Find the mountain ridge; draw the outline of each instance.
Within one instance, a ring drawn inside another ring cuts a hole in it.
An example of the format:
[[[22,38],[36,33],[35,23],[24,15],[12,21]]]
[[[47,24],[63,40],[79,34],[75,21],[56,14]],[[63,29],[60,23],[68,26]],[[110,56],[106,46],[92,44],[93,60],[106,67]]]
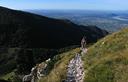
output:
[[[108,34],[108,32],[100,29],[95,26],[83,26],[77,25],[71,22],[62,20],[54,19],[38,15],[21,11],[12,10],[4,8],[5,7],[0,7],[0,10],[3,12],[0,12],[0,32],[0,46],[3,47],[33,47],[40,48],[38,47],[49,48],[60,48],[73,45],[79,45],[79,42],[83,36],[86,36],[89,43],[95,42],[99,39],[103,37]],[[94,29],[96,30],[93,30]]]

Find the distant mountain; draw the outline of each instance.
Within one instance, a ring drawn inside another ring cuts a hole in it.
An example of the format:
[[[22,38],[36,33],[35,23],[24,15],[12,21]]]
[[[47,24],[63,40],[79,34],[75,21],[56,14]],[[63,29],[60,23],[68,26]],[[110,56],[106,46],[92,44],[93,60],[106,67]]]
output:
[[[109,11],[105,10],[107,11],[101,10],[102,11],[98,10],[24,10],[26,11],[34,13],[41,15],[50,17],[60,19],[68,19],[77,24],[82,25],[95,25],[100,28],[103,29],[104,29],[110,32],[114,32],[119,30],[125,27],[128,27],[128,15],[127,11]]]
[[[79,43],[82,37],[85,36],[87,37],[87,42],[90,43],[95,42],[99,39],[103,37],[108,34],[108,32],[100,29],[95,26],[83,26],[77,25],[69,21],[54,19],[38,15],[21,11],[18,11],[9,9],[2,7],[0,7],[0,46],[3,47],[17,47],[38,48],[60,48],[73,45],[79,45]]]

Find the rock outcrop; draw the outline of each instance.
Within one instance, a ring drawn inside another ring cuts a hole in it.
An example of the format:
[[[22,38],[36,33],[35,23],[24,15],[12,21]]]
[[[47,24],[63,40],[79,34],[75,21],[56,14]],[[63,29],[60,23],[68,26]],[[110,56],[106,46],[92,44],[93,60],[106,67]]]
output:
[[[51,60],[49,59],[47,60],[45,61],[47,62],[43,62],[39,64],[38,64],[34,67],[31,69],[31,73],[27,75],[24,76],[22,80],[24,82],[36,82],[41,79],[41,77],[45,76],[46,74],[46,70],[48,65],[46,64]]]

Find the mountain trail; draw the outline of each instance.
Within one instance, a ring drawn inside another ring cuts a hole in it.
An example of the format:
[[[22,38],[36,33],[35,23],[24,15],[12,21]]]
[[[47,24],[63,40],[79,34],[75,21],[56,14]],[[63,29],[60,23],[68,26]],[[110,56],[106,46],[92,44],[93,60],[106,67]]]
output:
[[[82,50],[81,54],[77,53],[76,54],[76,55],[69,63],[67,70],[67,78],[65,82],[83,82],[85,74],[85,73],[83,65],[83,61],[82,61],[81,57],[83,54],[84,52],[84,55],[87,51],[87,49],[82,49]]]
[[[75,57],[72,59],[70,61],[68,65],[67,72],[67,76],[66,80],[61,81],[64,82],[83,82],[85,74],[84,66],[83,65],[82,56],[86,54],[87,53],[86,42],[85,38],[84,36],[81,42],[81,49],[80,47],[81,51],[80,53],[76,53]],[[23,82],[29,81],[32,82],[38,82],[36,81],[42,79],[40,78],[46,75],[47,63],[51,60],[49,59],[47,60],[45,60],[47,61],[39,64],[38,64],[34,67],[32,69],[30,74],[24,76],[23,78]]]

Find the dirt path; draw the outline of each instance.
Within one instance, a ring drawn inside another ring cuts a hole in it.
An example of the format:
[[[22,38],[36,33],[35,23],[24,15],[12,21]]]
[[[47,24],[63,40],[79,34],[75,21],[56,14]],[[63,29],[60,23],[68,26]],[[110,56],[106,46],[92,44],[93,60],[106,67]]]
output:
[[[83,62],[81,58],[81,55],[77,53],[75,57],[71,60],[68,66],[67,73],[67,78],[66,82],[83,82],[84,76],[84,71]]]

